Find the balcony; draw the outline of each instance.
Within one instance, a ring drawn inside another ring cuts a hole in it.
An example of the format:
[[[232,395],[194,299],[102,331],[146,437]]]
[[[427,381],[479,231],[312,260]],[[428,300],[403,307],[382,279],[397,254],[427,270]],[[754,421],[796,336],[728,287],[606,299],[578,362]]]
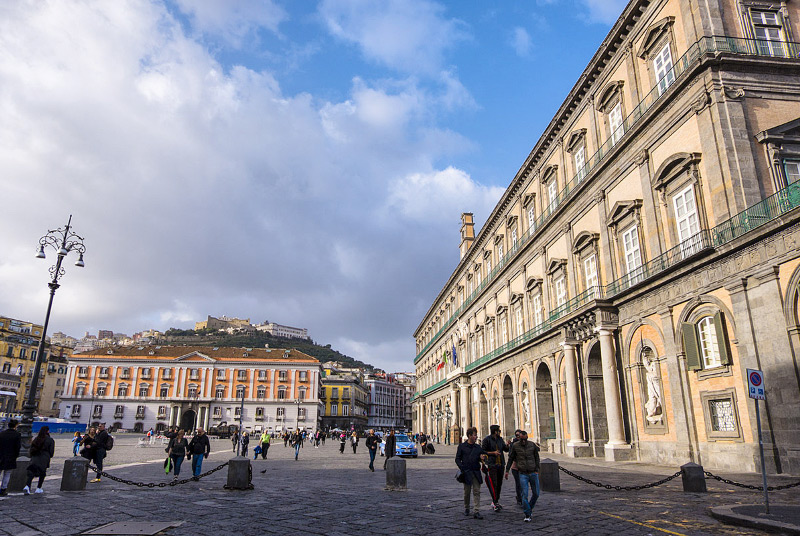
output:
[[[264,421],[264,415],[256,415],[255,418],[256,421]]]
[[[135,416],[135,419],[139,420],[143,420],[145,417],[145,416],[144,412],[137,412]]]
[[[667,86],[657,85],[645,96],[623,121],[621,138],[609,139],[590,157],[586,159],[586,163],[557,195],[555,201],[549,204],[518,241],[497,264],[459,308],[451,313],[449,318],[418,353],[414,360],[415,365],[425,354],[452,326],[455,322],[494,280],[516,255],[538,232],[565,203],[571,199],[584,183],[593,177],[593,172],[612,155],[617,154],[617,147],[640,122],[654,106],[662,101],[662,97],[670,92],[669,87],[674,86],[683,81],[683,75],[699,65],[704,58],[723,55],[752,56],[772,59],[776,62],[797,62],[796,58],[800,57],[800,43],[785,41],[770,41],[758,39],[747,39],[724,36],[705,36],[693,44],[688,49],[674,64],[672,68],[662,80],[673,80]],[[628,286],[635,284],[629,281]]]
[[[222,419],[222,415],[220,414],[216,414],[216,413],[212,415],[212,419],[215,420],[220,420]]]
[[[123,418],[123,412],[115,412],[114,415],[114,419]]]
[[[81,412],[79,411],[81,410],[76,410],[78,411],[73,411],[71,412],[71,416],[72,418],[76,418],[80,417]]]

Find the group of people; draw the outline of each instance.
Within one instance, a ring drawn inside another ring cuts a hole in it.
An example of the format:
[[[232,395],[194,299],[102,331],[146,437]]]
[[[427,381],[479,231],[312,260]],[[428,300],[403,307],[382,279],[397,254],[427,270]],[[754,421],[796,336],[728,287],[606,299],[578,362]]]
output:
[[[534,442],[529,440],[526,431],[516,429],[514,439],[504,440],[499,425],[492,425],[488,436],[479,444],[477,429],[473,427],[466,429],[467,440],[458,446],[455,462],[460,471],[459,480],[464,484],[464,515],[471,515],[476,519],[482,519],[480,512],[480,496],[481,484],[485,481],[490,493],[492,509],[497,513],[503,509],[500,499],[503,480],[507,480],[510,472],[514,477],[517,502],[524,512],[523,522],[530,522],[532,518],[532,510],[538,498],[540,490],[538,475],[540,467],[539,446]],[[508,460],[505,459],[504,452],[508,452]],[[470,511],[470,495],[473,505]],[[531,495],[527,495],[530,487]]]
[[[164,435],[170,439],[166,448],[168,459],[171,463],[168,464],[173,473],[173,480],[177,481],[181,471],[181,467],[184,459],[191,460],[192,464],[192,471],[193,479],[197,480],[202,472],[202,464],[204,459],[207,459],[210,453],[210,441],[203,427],[199,427],[190,441],[186,439],[184,431],[180,429],[168,432]]]

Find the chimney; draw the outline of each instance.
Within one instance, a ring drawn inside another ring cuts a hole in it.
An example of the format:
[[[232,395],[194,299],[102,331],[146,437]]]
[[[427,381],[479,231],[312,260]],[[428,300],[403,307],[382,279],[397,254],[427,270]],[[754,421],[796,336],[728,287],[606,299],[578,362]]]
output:
[[[463,259],[469,250],[475,238],[474,231],[473,213],[462,213],[461,218],[462,223],[461,226],[460,259]]]

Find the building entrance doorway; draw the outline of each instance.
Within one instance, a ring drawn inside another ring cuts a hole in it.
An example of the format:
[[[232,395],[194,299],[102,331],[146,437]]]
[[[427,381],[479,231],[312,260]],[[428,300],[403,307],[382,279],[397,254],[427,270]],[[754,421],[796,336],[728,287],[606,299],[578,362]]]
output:
[[[556,429],[551,375],[548,366],[542,362],[537,369],[536,378],[536,390],[537,412],[539,427],[539,440],[544,450],[552,451],[552,447],[550,443],[556,439]]]
[[[590,432],[590,442],[595,457],[604,457],[604,446],[608,439],[608,432],[602,371],[602,363],[599,343],[595,343],[590,350],[587,362],[587,369],[586,388],[588,397]]]
[[[194,425],[196,421],[197,413],[193,410],[188,410],[182,415],[179,427],[185,431],[190,432],[194,429]]]

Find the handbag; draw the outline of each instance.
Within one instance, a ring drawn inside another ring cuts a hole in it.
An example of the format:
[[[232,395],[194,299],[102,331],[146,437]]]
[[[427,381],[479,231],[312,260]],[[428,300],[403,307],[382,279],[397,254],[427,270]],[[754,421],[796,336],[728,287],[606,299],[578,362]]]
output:
[[[164,464],[164,466],[165,474],[169,474],[172,470],[173,466],[173,462],[171,456],[169,456],[165,459]]]
[[[465,477],[463,471],[461,471],[459,470],[456,475],[455,478],[458,482],[463,483],[461,484],[465,483]]]

